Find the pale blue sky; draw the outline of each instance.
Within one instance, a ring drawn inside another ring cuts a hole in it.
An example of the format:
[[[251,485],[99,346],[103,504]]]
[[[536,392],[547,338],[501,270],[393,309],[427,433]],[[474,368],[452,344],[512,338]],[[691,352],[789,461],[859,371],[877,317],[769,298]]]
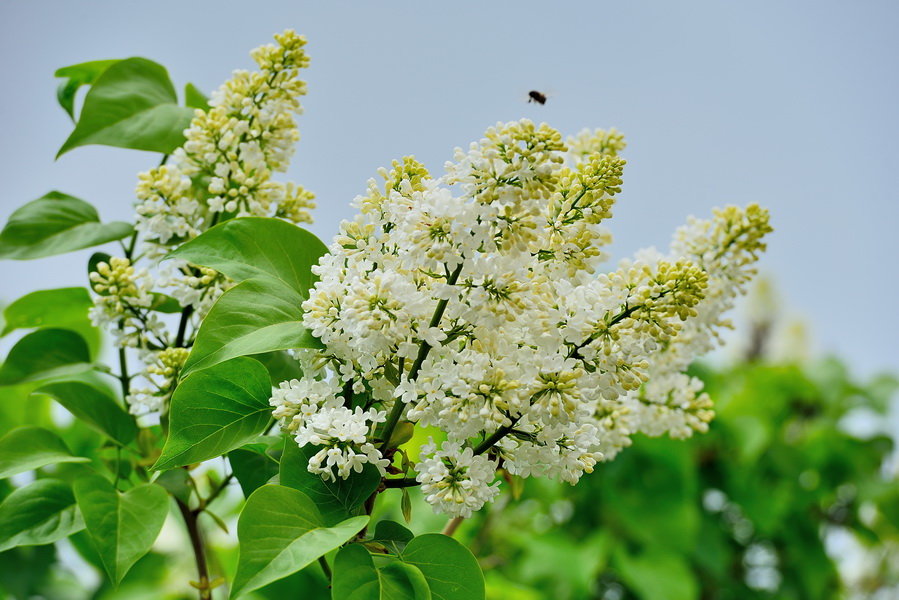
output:
[[[896,258],[899,253],[897,186],[899,79],[899,3],[806,1],[562,2],[312,2],[299,0],[248,3],[218,1],[90,2],[28,0],[0,6],[0,61],[4,83],[0,101],[5,131],[0,144],[0,221],[25,202],[56,188],[96,204],[105,220],[129,220],[136,174],[158,161],[147,153],[100,147],[81,148],[54,162],[55,152],[72,128],[67,116],[55,104],[53,71],[60,66],[93,59],[144,56],[165,64],[179,87],[189,80],[208,92],[237,68],[251,68],[248,51],[288,27],[309,37],[309,91],[300,125],[303,136],[289,176],[319,194],[314,232],[328,240],[375,169],[404,154],[414,154],[437,173],[455,146],[465,146],[496,121],[529,117],[573,134],[583,127],[617,127],[629,137],[625,186],[612,223],[617,257],[647,245],[666,246],[673,230],[688,214],[707,215],[713,206],[758,201],[771,209],[775,231],[761,269],[775,277],[791,308],[807,316],[818,348],[846,356],[860,373],[899,367]],[[0,263],[0,299],[8,301],[35,289],[83,284],[87,252],[37,261]],[[554,92],[545,107],[525,103],[526,92],[535,88]]]

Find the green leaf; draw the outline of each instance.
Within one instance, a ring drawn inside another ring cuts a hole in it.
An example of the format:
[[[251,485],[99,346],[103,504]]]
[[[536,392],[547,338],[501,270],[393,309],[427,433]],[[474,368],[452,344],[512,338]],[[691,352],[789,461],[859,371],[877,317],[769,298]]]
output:
[[[100,334],[98,329],[91,324],[88,313],[93,303],[86,288],[73,287],[32,292],[14,301],[6,307],[3,313],[5,325],[0,337],[19,329],[46,328],[57,328],[73,330],[82,336],[88,344],[92,357],[96,357],[100,347]]]
[[[419,568],[427,581],[434,600],[483,600],[485,596],[485,584],[483,575],[477,561],[468,549],[452,538],[441,534],[426,534],[415,538],[406,546],[401,560]]]
[[[57,554],[55,546],[49,544],[41,546],[20,547],[4,552],[0,558],[0,592],[5,592],[4,597],[17,599],[38,597],[47,598],[52,596],[45,595],[47,582],[52,580],[56,567]]]
[[[378,569],[381,586],[381,599],[386,600],[430,600],[435,597],[432,593],[427,579],[419,568],[413,565],[399,561],[394,561]]]
[[[295,348],[318,348],[322,346],[302,325],[302,303],[315,279],[310,269],[326,251],[325,245],[312,234],[298,227],[277,219],[248,217],[230,220],[211,229],[172,252],[169,257],[182,259],[194,264],[213,268],[239,283],[220,297],[201,326],[193,349],[182,371],[182,376],[234,357]]]
[[[382,520],[377,523],[372,540],[381,544],[388,548],[393,554],[400,554],[408,543],[414,538],[414,534],[408,529],[399,523],[389,520]]]
[[[336,557],[333,570],[332,600],[430,600],[432,596],[425,578],[418,568],[402,562],[394,561],[380,568],[376,568],[369,552],[360,544],[352,544],[341,549]]]
[[[83,372],[92,369],[90,353],[87,344],[81,336],[72,331],[64,329],[49,328],[38,330],[27,335],[17,342],[10,351],[5,361],[0,368],[0,385],[12,385],[25,382],[38,381]]]
[[[380,600],[380,583],[377,570],[370,554],[364,547],[358,544],[350,544],[340,549],[334,560],[332,584],[332,600]]]
[[[298,360],[285,351],[274,351],[259,354],[251,355],[251,357],[259,361],[265,366],[269,373],[273,386],[277,387],[281,382],[293,379],[301,379],[303,376],[303,372]]]
[[[193,108],[178,106],[176,93],[165,68],[155,62],[139,57],[120,60],[107,68],[95,81],[87,95],[75,129],[59,150],[57,157],[79,146],[97,144],[169,154],[185,142],[183,131],[188,127],[193,116]]]
[[[93,304],[87,289],[80,287],[70,287],[32,292],[14,301],[5,308],[3,312],[5,324],[0,336],[4,336],[17,329],[26,329],[42,327],[60,327],[66,329],[65,325],[82,321],[86,319],[88,310]]]
[[[274,477],[278,475],[279,465],[267,452],[258,452],[245,447],[228,452],[228,459],[235,476],[239,483],[245,497],[249,497],[255,490],[269,482]]]
[[[27,426],[15,429],[0,438],[0,480],[16,474],[36,469],[51,464],[63,462],[87,462],[87,458],[73,456],[63,441],[55,434],[49,430],[38,427]]]
[[[259,362],[248,358],[237,358],[191,375],[176,388],[171,400],[169,434],[161,455],[153,468],[158,470],[167,469],[199,462],[222,455],[251,441],[264,430],[271,417],[270,397],[271,385],[267,371]]]
[[[281,485],[290,487],[301,491],[313,500],[328,523],[335,523],[355,514],[357,510],[377,488],[381,479],[378,469],[369,463],[364,465],[361,473],[352,472],[347,479],[338,478],[334,481],[325,480],[320,475],[309,472],[307,468],[309,459],[321,449],[310,444],[300,448],[291,436],[287,436],[280,464],[280,481]]]
[[[83,529],[84,525],[80,514],[77,510],[72,492],[68,484],[56,479],[41,479],[14,491],[0,504],[0,552],[16,546],[48,544],[67,537]]]
[[[316,279],[310,268],[328,251],[325,245],[312,233],[279,219],[252,217],[245,217],[230,220],[216,226],[171,252],[167,257],[182,259],[194,264],[212,268],[238,282],[255,278],[275,278],[306,298],[310,288]]]
[[[190,480],[190,475],[186,469],[171,469],[160,474],[153,482],[167,490],[171,495],[185,504],[189,503],[193,490]]]
[[[159,533],[168,512],[168,495],[162,487],[152,484],[140,484],[123,493],[118,492],[104,477],[92,475],[76,480],[74,487],[75,496],[89,534],[107,572],[114,583],[118,584],[134,563],[148,552]]]
[[[294,348],[320,348],[321,344],[302,324],[302,303],[304,299],[300,294],[275,279],[257,279],[242,282],[225,292],[215,303],[201,324],[192,350],[181,373],[182,377],[236,357]]]
[[[298,571],[325,554],[345,543],[360,531],[370,521],[368,516],[352,517],[332,527],[325,526],[322,516],[311,499],[300,491],[283,486],[265,485],[256,490],[249,498],[238,520],[238,538],[240,542],[240,553],[237,571],[231,593],[233,599]]]
[[[188,107],[205,111],[208,111],[210,107],[208,103],[208,97],[192,83],[187,83],[184,90],[185,104]]]
[[[97,211],[87,202],[60,192],[53,191],[40,198],[28,203],[14,211],[0,234],[0,258],[23,260],[56,255],[121,239],[132,234],[132,226],[124,222],[100,223]]]
[[[42,394],[52,397],[77,418],[123,445],[130,443],[136,437],[138,430],[133,416],[127,413],[105,390],[81,381],[65,381],[45,385],[35,390],[33,394]]]
[[[55,77],[66,79],[57,87],[57,98],[60,105],[73,120],[75,119],[74,104],[76,93],[81,86],[93,84],[102,73],[113,64],[117,63],[120,59],[100,60],[81,63],[60,68],[55,73]]]

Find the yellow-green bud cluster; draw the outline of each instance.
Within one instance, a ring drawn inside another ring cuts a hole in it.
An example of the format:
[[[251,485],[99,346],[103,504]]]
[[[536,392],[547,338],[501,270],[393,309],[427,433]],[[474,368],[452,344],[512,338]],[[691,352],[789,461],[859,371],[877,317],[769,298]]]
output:
[[[623,134],[612,128],[608,130],[596,129],[592,131],[585,129],[574,136],[570,136],[565,140],[568,147],[568,155],[572,162],[578,163],[597,154],[611,156],[616,156],[625,149],[626,143]]]
[[[132,375],[132,387],[129,399],[133,413],[163,408],[173,376],[180,367],[187,350],[170,347],[176,342],[189,345],[200,320],[232,282],[216,271],[176,259],[160,262],[172,249],[196,237],[220,221],[241,216],[275,217],[294,223],[310,223],[315,195],[299,185],[274,180],[274,174],[286,171],[300,136],[295,117],[303,111],[299,100],[306,92],[306,83],[299,78],[300,70],[309,66],[305,38],[290,30],[274,36],[276,42],[251,51],[256,70],[238,70],[212,94],[207,110],[195,109],[182,147],[174,151],[161,166],[140,174],[137,185],[136,227],[139,244],[131,246],[130,255],[144,260],[149,267],[136,271],[127,259],[115,259],[100,265],[90,280],[97,294],[91,316],[97,324],[107,326],[120,346],[135,348],[146,368]],[[185,308],[178,333],[170,333],[152,307],[168,300],[165,296],[173,297]]]
[[[720,341],[718,331],[730,324],[723,316],[733,305],[734,299],[755,272],[754,263],[765,248],[764,237],[772,231],[767,210],[753,204],[743,208],[732,206],[715,210],[712,219],[704,220],[694,218],[676,232],[670,255],[694,264],[706,274],[704,297],[691,308],[695,316],[685,319],[679,330],[665,340],[654,354],[647,373],[647,380],[640,389],[629,396],[629,417],[635,430],[651,435],[669,434],[677,438],[689,437],[694,431],[704,432],[713,416],[712,401],[703,391],[702,381],[683,373],[693,359],[709,351]]]
[[[174,379],[178,374],[184,365],[190,352],[188,348],[174,347],[170,347],[159,352],[156,357],[157,364],[152,364],[147,367],[147,372],[152,374],[161,376],[169,380]]]
[[[90,273],[89,277],[94,291],[99,294],[123,298],[138,296],[138,289],[136,283],[135,269],[127,258],[111,257],[109,262],[102,261],[96,264],[96,271]]]

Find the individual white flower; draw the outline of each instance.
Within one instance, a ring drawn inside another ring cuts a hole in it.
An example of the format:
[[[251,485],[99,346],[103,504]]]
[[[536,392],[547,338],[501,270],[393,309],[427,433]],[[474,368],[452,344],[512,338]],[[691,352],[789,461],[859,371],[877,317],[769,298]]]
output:
[[[282,427],[287,431],[294,434],[322,407],[343,406],[343,398],[339,396],[340,388],[339,384],[332,379],[315,379],[309,375],[301,380],[295,379],[281,382],[270,399],[270,405],[274,407],[273,417],[279,420]]]
[[[499,493],[499,483],[490,484],[495,480],[496,464],[483,455],[474,455],[471,448],[462,449],[458,443],[446,441],[438,451],[432,439],[430,443],[421,448],[421,454],[428,457],[416,464],[417,480],[422,484],[421,488],[427,502],[433,506],[435,511],[447,514],[451,516],[468,517]]]
[[[364,412],[360,406],[353,411],[343,406],[329,406],[325,405],[309,416],[296,432],[295,440],[300,447],[310,444],[324,447],[308,460],[308,471],[321,475],[325,480],[334,480],[338,477],[345,479],[353,472],[361,472],[366,463],[373,464],[383,476],[389,463],[367,439],[373,424],[385,421],[386,413],[372,409]]]
[[[603,457],[599,450],[600,443],[600,429],[590,421],[580,423],[570,423],[566,426],[545,427],[531,432],[528,423],[522,423],[522,433],[516,436],[507,437],[500,443],[500,453],[503,458],[503,465],[510,473],[524,477],[541,476],[558,479],[575,484],[584,473],[592,473],[595,464]]]

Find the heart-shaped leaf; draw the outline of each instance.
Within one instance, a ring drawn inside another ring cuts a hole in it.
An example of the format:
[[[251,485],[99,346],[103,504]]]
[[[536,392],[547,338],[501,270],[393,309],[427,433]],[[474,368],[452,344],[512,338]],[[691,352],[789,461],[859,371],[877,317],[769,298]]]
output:
[[[190,464],[220,456],[251,441],[264,430],[271,417],[270,395],[271,385],[267,370],[259,362],[248,358],[237,358],[191,375],[178,386],[171,400],[169,432],[164,449],[153,469],[163,470]]]
[[[4,325],[0,338],[18,329],[47,328],[57,328],[73,330],[80,334],[87,342],[93,357],[99,352],[100,339],[99,330],[91,324],[87,313],[93,304],[87,289],[82,287],[72,287],[37,291],[30,293],[10,303],[3,311]]]
[[[93,475],[77,479],[74,486],[75,496],[94,546],[111,580],[117,585],[134,563],[148,552],[159,533],[168,512],[168,495],[162,487],[152,484],[141,484],[123,493],[117,491],[109,481],[102,477]]]
[[[313,233],[279,219],[254,217],[244,217],[230,220],[216,226],[184,244],[169,254],[169,258],[179,258],[197,265],[213,268],[233,280],[240,282],[248,279],[275,278],[304,297],[308,297],[308,290],[317,279],[310,269],[328,249]]]
[[[302,324],[302,304],[304,297],[278,280],[265,278],[247,280],[228,290],[218,299],[201,324],[192,350],[181,373],[183,377],[236,357],[294,348],[321,348],[321,342],[312,336]]]
[[[192,83],[187,83],[184,90],[185,102],[185,106],[193,108],[208,111],[210,107],[208,103],[208,97]]]
[[[431,600],[432,596],[427,582],[421,571],[415,566],[398,561],[391,562],[377,569],[369,552],[360,544],[351,544],[341,549],[335,558],[333,571],[332,600]]]
[[[402,525],[394,521],[388,520],[381,520],[376,525],[372,540],[383,545],[391,552],[400,555],[408,543],[414,538],[414,534],[408,529]]]
[[[352,517],[332,527],[326,526],[313,501],[300,491],[279,485],[264,485],[255,491],[247,501],[238,521],[238,536],[240,543],[240,553],[237,572],[230,597],[236,598],[300,570],[315,560],[348,541],[368,523],[369,516]]]
[[[320,475],[308,472],[308,459],[321,449],[311,445],[299,447],[289,435],[285,440],[285,445],[280,464],[280,481],[281,485],[290,487],[301,491],[313,500],[327,522],[336,523],[356,514],[358,509],[377,488],[381,479],[378,469],[369,463],[364,465],[361,473],[352,472],[347,479],[338,478],[334,481],[325,480]]]
[[[124,222],[100,223],[97,211],[87,202],[60,192],[53,191],[38,199],[30,202],[14,211],[0,234],[0,258],[21,260],[38,258],[60,254],[121,239],[132,234],[132,226]]]
[[[298,360],[285,351],[273,351],[249,356],[260,362],[265,366],[269,373],[273,386],[278,386],[279,383],[293,379],[301,379],[303,376],[303,371]]]
[[[66,79],[61,82],[57,90],[57,98],[60,105],[73,120],[75,119],[74,103],[76,94],[80,87],[93,84],[102,73],[120,59],[100,60],[81,63],[60,68],[55,73],[55,77]]]
[[[90,460],[83,457],[73,456],[63,441],[55,433],[39,427],[25,426],[13,430],[0,439],[0,480],[16,474],[36,469],[49,464],[64,462],[85,462]]]
[[[126,445],[136,437],[138,430],[133,416],[127,413],[107,392],[96,386],[80,381],[64,381],[45,385],[35,390],[34,394],[44,394],[53,398],[68,410],[77,418],[121,444]]]
[[[5,361],[0,368],[0,385],[11,385],[27,382],[44,380],[86,371],[92,368],[89,348],[83,338],[73,331],[63,329],[50,328],[38,330],[27,335],[17,342],[10,351]]]
[[[157,152],[169,154],[186,141],[183,132],[189,125],[194,113],[193,108],[178,106],[175,90],[165,68],[154,62],[138,56],[113,63],[96,79],[87,95],[75,128],[58,152],[57,157],[76,147],[95,144]]]
[[[468,549],[453,538],[440,534],[426,534],[415,538],[406,546],[401,557],[403,561],[420,569],[428,583],[433,600],[485,600],[485,581],[478,562]]]
[[[16,546],[49,544],[73,534],[83,529],[84,524],[75,504],[75,499],[68,484],[56,479],[42,479],[15,490],[0,503],[0,552]]]
[[[419,568],[411,564],[399,561],[394,561],[378,569],[381,586],[381,600],[431,600],[435,597],[432,593],[428,582]]]
[[[228,460],[234,474],[239,483],[245,497],[249,497],[255,490],[269,482],[278,474],[279,464],[270,454],[263,449],[251,449],[251,446],[244,446],[228,453]]]

